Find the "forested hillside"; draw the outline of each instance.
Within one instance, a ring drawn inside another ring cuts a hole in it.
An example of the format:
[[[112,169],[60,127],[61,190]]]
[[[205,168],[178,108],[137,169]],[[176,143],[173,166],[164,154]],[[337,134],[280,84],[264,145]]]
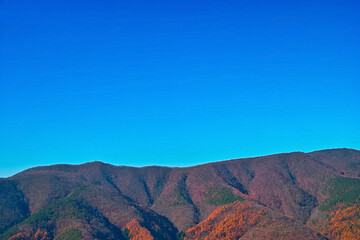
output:
[[[360,151],[349,149],[333,149],[307,153],[297,152],[242,159],[231,160],[184,168],[174,168],[153,166],[140,168],[110,165],[100,162],[93,162],[80,165],[57,165],[32,168],[5,179],[0,179],[0,239],[201,239],[300,239],[357,239],[360,234]]]

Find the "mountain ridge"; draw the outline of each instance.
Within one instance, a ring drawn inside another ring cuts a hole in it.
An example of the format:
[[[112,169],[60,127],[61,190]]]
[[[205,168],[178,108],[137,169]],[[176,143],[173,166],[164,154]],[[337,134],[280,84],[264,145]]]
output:
[[[266,157],[270,157],[279,155],[290,154],[297,154],[295,153],[305,154],[320,153],[326,151],[340,150],[353,151],[360,151],[360,150],[352,148],[329,148],[331,149],[326,149],[310,151],[311,152],[296,151],[280,153],[275,153],[257,156],[249,157],[234,158],[209,162],[182,167],[174,166],[173,167],[164,165],[147,165],[138,167],[129,165],[118,165],[97,160],[93,161],[86,162],[78,164],[60,163],[56,163],[54,164],[37,166],[28,168],[8,177],[4,177],[0,178],[1,179],[7,179],[24,172],[27,171],[40,168],[44,168],[56,166],[81,166],[91,164],[102,164],[109,165],[115,167],[136,168],[136,169],[149,168],[162,168],[177,169],[181,168],[182,169],[189,168],[198,167],[210,164],[214,164],[233,161],[243,160],[247,160]]]

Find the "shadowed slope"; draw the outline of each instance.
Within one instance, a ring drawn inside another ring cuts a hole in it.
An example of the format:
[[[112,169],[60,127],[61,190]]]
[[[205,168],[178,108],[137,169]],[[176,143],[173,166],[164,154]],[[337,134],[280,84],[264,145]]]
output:
[[[63,235],[69,234],[69,230],[77,232],[80,237],[77,239],[123,239],[120,229],[111,224],[105,217],[85,201],[79,198],[77,194],[75,193],[54,203],[32,215],[0,236],[0,239],[7,239],[9,238],[18,239],[19,234],[21,239],[42,239],[35,236],[40,234],[47,237],[43,239],[49,239],[58,238]],[[28,238],[23,236],[30,236]]]
[[[17,187],[17,183],[14,181],[1,179],[0,182],[0,233],[4,231],[15,224],[23,220],[30,215],[28,207],[23,194]]]

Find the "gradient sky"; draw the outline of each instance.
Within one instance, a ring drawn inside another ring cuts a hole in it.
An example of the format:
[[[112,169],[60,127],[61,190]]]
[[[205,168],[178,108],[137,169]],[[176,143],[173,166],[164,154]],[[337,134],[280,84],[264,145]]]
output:
[[[106,0],[102,1],[52,0],[0,0],[0,177],[8,176],[29,167],[59,163],[80,163],[97,160],[119,165],[145,166],[152,165],[186,166],[213,161],[283,152],[312,150],[343,147],[360,149],[360,2],[343,0],[259,1],[171,1]]]

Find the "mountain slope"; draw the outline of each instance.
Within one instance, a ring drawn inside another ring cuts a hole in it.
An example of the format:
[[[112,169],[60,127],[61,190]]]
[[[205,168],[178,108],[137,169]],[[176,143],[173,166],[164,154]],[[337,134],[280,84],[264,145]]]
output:
[[[325,238],[301,224],[287,217],[278,214],[262,206],[251,203],[246,203],[238,201],[236,202],[216,209],[207,219],[186,232],[186,239],[222,239],[227,240],[248,239],[267,239],[271,240],[290,239],[306,239],[310,240],[314,239],[325,239]]]
[[[352,198],[348,203],[355,204],[359,194],[355,189],[360,173],[360,151],[348,149],[333,149],[308,153],[296,152],[211,163],[187,168],[149,167],[137,168],[111,165],[99,162],[93,162],[80,165],[69,165],[65,164],[32,168],[6,179],[0,179],[0,233],[7,232],[16,224],[21,227],[22,221],[71,196],[92,209],[93,213],[100,218],[97,224],[104,224],[104,234],[109,231],[115,231],[111,236],[119,235],[118,231],[124,231],[128,223],[135,219],[142,227],[146,228],[155,239],[175,239],[184,232],[207,219],[212,212],[218,208],[236,201],[249,201],[255,204],[259,203],[280,216],[286,217],[331,237],[324,229],[330,222],[332,212],[345,200],[332,200],[337,199],[329,189],[337,184],[335,179],[356,179],[347,187]],[[40,230],[48,229],[51,234],[60,234],[61,229],[55,220],[55,227],[51,228],[45,224]],[[84,231],[85,227],[78,227],[83,236],[93,236],[91,231]],[[331,201],[335,203],[328,208],[320,207]]]

